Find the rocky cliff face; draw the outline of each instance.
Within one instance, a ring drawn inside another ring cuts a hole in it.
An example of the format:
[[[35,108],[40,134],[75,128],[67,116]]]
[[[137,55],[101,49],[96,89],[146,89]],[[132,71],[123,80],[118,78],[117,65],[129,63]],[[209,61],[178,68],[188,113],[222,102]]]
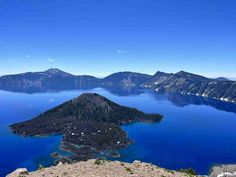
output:
[[[151,88],[155,88],[156,85],[161,84],[167,80],[167,79],[173,75],[172,73],[166,73],[158,71],[158,72],[154,74],[151,78],[142,84],[142,86]]]
[[[236,82],[230,81],[220,81],[213,79],[206,78],[201,76],[181,71],[175,74],[168,74],[170,75],[163,74],[159,74],[150,82],[145,83],[145,87],[151,88],[158,92],[169,92],[189,95],[193,95],[212,98],[224,101],[232,102],[236,102]]]

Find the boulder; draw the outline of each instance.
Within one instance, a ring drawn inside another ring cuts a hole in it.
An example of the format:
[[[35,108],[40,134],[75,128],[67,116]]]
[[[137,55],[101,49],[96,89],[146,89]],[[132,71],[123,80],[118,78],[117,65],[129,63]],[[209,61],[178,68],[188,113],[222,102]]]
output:
[[[28,176],[28,174],[29,174],[27,169],[25,168],[21,168],[17,169],[13,172],[12,173],[7,175],[6,177],[21,177]]]

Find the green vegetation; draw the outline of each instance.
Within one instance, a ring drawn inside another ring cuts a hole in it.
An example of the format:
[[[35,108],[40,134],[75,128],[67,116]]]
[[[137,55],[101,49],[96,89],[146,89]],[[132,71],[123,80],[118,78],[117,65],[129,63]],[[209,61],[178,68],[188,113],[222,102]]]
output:
[[[122,161],[120,164],[121,166],[125,166],[125,165]]]
[[[174,173],[174,171],[167,169],[163,169],[166,171],[169,173],[175,174]]]
[[[132,170],[130,169],[132,168],[126,167],[125,166],[125,170],[131,174],[133,174]]]
[[[43,170],[45,167],[43,165],[39,164],[38,169],[39,170]]]
[[[192,176],[196,176],[197,174],[197,172],[193,169],[189,168],[187,169],[180,169],[179,172],[187,174]]]
[[[101,158],[97,159],[94,161],[95,166],[96,165],[101,165],[106,162],[105,161],[104,159],[99,159]]]
[[[74,123],[79,122],[88,122],[111,123],[119,126],[120,125],[139,121],[152,122],[157,122],[161,120],[162,116],[158,114],[146,114],[134,108],[124,107],[126,106],[121,106],[97,94],[83,94],[77,98],[66,102],[40,115],[33,119],[23,122],[11,125],[11,127],[15,133],[27,135],[31,136],[38,135],[45,135],[57,133],[63,133],[69,129],[73,128]]]

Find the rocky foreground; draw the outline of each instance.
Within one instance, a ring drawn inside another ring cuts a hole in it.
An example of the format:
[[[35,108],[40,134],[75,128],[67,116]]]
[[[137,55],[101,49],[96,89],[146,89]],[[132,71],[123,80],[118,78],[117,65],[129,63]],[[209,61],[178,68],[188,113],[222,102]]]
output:
[[[161,168],[152,164],[142,162],[138,161],[134,161],[133,163],[127,163],[116,161],[110,161],[99,159],[93,159],[86,161],[81,161],[76,163],[70,164],[64,164],[60,163],[56,166],[54,166],[47,168],[40,167],[37,171],[32,172],[28,172],[28,169],[22,168],[16,170],[6,177],[198,177],[202,176],[197,175],[195,171],[191,169],[184,169],[177,171]],[[236,177],[236,165],[220,165],[213,167],[209,176],[210,177]],[[209,177],[205,175],[201,177]]]
[[[167,170],[156,166],[151,164],[145,163],[139,161],[135,161],[132,163],[125,163],[117,161],[92,160],[91,160],[84,162],[80,162],[72,164],[59,164],[55,166],[47,168],[42,168],[37,171],[33,172],[29,172],[25,169],[18,169],[14,172],[6,176],[8,177],[178,177],[195,176],[190,174]]]

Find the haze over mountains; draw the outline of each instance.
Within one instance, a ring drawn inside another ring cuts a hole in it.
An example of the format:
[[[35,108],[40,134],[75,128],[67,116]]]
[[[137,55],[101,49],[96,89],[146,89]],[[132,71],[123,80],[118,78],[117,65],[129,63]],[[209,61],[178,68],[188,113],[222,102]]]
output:
[[[167,92],[207,97],[217,99],[224,101],[232,102],[236,102],[236,82],[220,77],[221,78],[212,79],[208,78],[198,75],[182,71],[174,74],[172,73],[166,73],[158,71],[154,76],[145,74],[130,72],[120,72],[112,74],[102,79],[97,78],[93,76],[86,75],[82,75],[78,76],[62,71],[58,69],[53,68],[42,72],[31,72],[19,74],[11,75],[4,76],[0,77],[0,89],[4,90],[24,92],[31,92],[57,90],[86,89],[100,87],[108,88],[127,87],[134,87],[149,88],[158,92]]]

